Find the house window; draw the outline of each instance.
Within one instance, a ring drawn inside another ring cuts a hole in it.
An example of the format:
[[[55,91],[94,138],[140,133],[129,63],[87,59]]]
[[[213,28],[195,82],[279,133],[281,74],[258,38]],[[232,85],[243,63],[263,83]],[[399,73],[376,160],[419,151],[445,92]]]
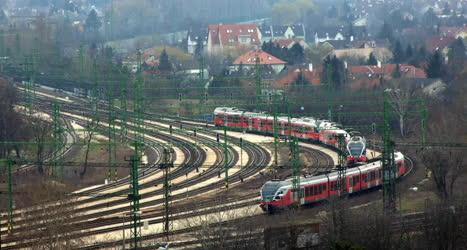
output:
[[[229,29],[228,28],[227,33],[232,33],[232,30]]]

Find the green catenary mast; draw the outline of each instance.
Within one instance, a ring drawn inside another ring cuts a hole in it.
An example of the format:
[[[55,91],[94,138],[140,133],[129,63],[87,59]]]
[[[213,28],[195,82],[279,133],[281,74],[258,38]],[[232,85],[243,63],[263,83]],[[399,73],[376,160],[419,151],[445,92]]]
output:
[[[391,139],[390,116],[390,106],[388,98],[389,98],[387,92],[383,93],[384,97],[383,110],[383,153],[382,157],[383,171],[383,205],[386,212],[391,213],[395,211],[396,207],[396,188],[395,183],[396,175],[394,157],[394,143]]]

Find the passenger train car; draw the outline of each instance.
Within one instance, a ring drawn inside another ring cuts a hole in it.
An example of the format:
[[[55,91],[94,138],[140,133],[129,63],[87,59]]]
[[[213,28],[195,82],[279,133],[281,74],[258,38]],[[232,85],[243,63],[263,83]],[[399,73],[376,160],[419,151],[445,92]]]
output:
[[[276,128],[280,136],[293,136],[301,139],[317,141],[330,146],[337,147],[338,145],[338,137],[342,135],[345,139],[346,143],[350,140],[350,135],[344,130],[340,129],[338,125],[332,122],[325,120],[318,120],[310,117],[294,118],[290,119],[287,117],[277,117],[277,121]],[[215,109],[214,114],[214,122],[215,126],[226,126],[231,128],[235,128],[250,132],[254,132],[266,134],[272,134],[274,131],[274,118],[272,115],[265,113],[257,113],[244,111],[234,108],[220,107]]]
[[[338,196],[338,190],[337,186],[338,176],[338,172],[330,172],[332,173],[322,175],[300,178],[300,204],[302,205],[320,201],[327,200],[334,196]],[[347,193],[353,193],[379,186],[383,183],[382,161],[370,163],[361,166],[350,168],[346,171],[345,180],[345,189]],[[278,181],[274,180],[266,182],[261,189],[261,199],[260,206],[263,210],[271,213],[279,209],[294,205],[292,179],[288,179],[283,181]],[[405,164],[404,155],[399,152],[395,152],[396,172],[396,178],[405,174],[408,170]]]

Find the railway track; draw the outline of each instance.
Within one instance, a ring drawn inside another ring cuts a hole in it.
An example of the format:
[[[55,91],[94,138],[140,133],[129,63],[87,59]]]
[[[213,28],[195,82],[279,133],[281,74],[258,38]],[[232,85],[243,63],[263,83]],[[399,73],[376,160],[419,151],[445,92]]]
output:
[[[202,160],[203,162],[203,157],[193,157],[193,159],[194,159],[201,162]],[[233,157],[232,156],[233,162],[237,160],[235,159],[238,157]],[[188,165],[192,165],[195,163],[191,164],[186,164]],[[188,186],[190,184],[192,183],[188,183]],[[187,184],[183,184],[186,185],[187,185]],[[206,178],[205,176],[204,178]]]
[[[250,156],[247,165],[248,166],[229,177],[232,183],[239,182],[242,178],[250,176],[262,169],[269,163],[270,159],[269,153],[262,148],[244,141],[244,149]],[[315,162],[318,166],[322,166],[334,165],[329,163],[333,161],[329,157],[321,159],[319,156],[320,152],[316,152],[305,148],[304,153],[310,155],[310,158],[316,157]],[[203,190],[196,189],[186,193],[180,194],[180,197],[176,196],[172,197],[177,201],[177,198],[182,199],[187,196],[193,195],[193,196],[199,193],[203,193]],[[205,189],[206,192],[219,187],[223,186],[223,182],[218,182],[210,184],[206,187],[199,189]],[[230,142],[236,145],[240,144],[237,138],[229,137]],[[206,179],[212,178],[216,173],[212,174],[208,172],[205,176]],[[257,204],[257,200],[250,203],[241,205],[243,206],[249,206]],[[149,214],[148,216],[156,217],[160,217],[162,213]],[[252,193],[244,198],[249,198],[257,196],[257,194]],[[216,133],[213,132],[203,131],[212,136]],[[161,199],[153,201],[158,205],[162,201]],[[102,224],[94,224],[91,228],[102,226]],[[94,190],[85,194],[90,195],[97,192]],[[153,220],[149,223],[161,223],[157,220]],[[193,181],[195,183],[187,183],[183,185],[191,185],[197,183]],[[81,231],[84,226],[80,225],[78,227]],[[210,207],[210,203],[206,203],[206,207]],[[121,230],[121,228],[117,228],[113,230]],[[120,219],[117,223],[121,223]],[[79,237],[83,237],[86,235],[82,235]],[[100,215],[104,216],[106,215],[102,214]],[[104,233],[102,231],[98,233]],[[321,154],[325,154],[321,152]]]

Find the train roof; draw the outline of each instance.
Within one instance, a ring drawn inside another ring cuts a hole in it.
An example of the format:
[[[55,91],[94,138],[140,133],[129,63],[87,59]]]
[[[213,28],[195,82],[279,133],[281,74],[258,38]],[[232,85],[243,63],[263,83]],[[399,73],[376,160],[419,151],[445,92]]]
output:
[[[328,178],[332,181],[337,180],[338,176],[338,172],[334,171],[326,175],[326,174],[314,176],[300,177],[300,185],[311,185],[321,183]],[[370,163],[362,165],[361,166],[347,169],[346,176],[352,175],[356,174],[360,172],[366,172],[381,168],[381,160],[376,162]],[[285,187],[289,188],[292,187],[292,178],[281,181],[271,181],[278,184],[278,187],[284,188]],[[399,161],[404,159],[404,155],[400,152],[395,152],[395,161]]]

